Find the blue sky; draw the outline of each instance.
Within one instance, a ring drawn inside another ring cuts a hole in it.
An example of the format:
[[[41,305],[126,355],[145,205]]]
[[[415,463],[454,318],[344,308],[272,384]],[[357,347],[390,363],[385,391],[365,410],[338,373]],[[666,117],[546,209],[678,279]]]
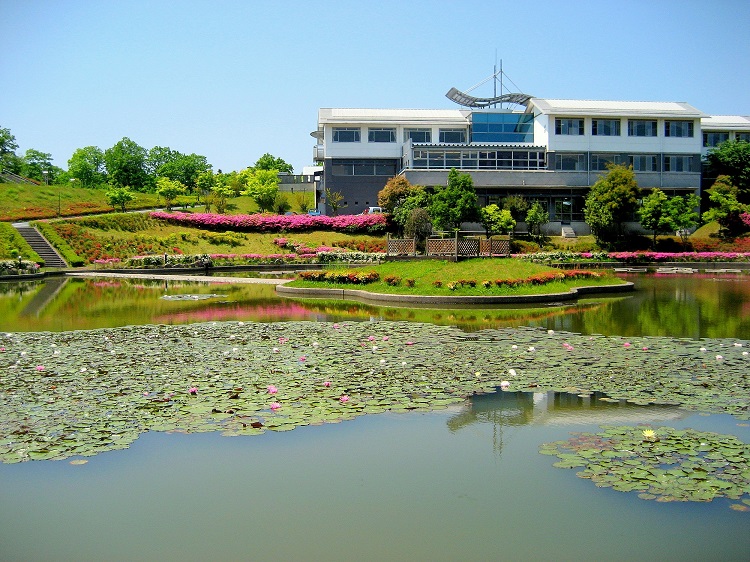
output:
[[[93,145],[105,150],[126,136],[148,149],[158,145],[206,156],[215,169],[238,170],[251,165],[266,151],[283,158],[298,171],[311,163],[314,140],[308,134],[316,128],[318,107],[456,108],[444,95],[452,85],[464,91],[491,75],[497,54],[507,74],[522,92],[548,98],[667,101],[684,101],[709,114],[750,114],[750,3],[745,0],[622,0],[509,2],[504,0],[470,2],[403,0],[356,1],[86,0],[0,0],[0,126],[12,130],[22,154],[28,147],[52,154],[55,164],[65,169],[74,149]],[[474,91],[475,95],[492,95],[490,82]]]

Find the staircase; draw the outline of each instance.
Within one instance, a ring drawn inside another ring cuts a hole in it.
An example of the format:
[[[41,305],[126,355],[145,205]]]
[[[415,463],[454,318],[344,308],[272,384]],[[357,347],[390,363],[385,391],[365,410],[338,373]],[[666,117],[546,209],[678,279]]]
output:
[[[25,223],[19,223],[14,226],[31,247],[44,261],[47,268],[67,268],[68,264],[63,259],[42,235],[34,228]]]
[[[561,236],[564,238],[577,238],[577,236],[574,230],[571,226],[567,225],[563,225],[562,227],[562,231]]]
[[[24,184],[40,185],[39,181],[28,178],[7,171],[5,172],[0,172],[0,180],[1,180],[7,183]]]

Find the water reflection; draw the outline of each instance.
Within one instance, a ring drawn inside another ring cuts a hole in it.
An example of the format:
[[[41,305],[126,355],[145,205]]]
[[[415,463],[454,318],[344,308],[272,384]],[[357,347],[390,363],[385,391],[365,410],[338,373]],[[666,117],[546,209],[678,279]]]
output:
[[[74,279],[58,278],[18,283],[0,282],[0,331],[56,331],[154,323],[170,324],[209,321],[236,320],[266,322],[310,320],[315,321],[408,321],[456,326],[467,331],[507,327],[531,326],[578,333],[632,336],[709,337],[721,338],[744,337],[750,332],[750,278],[746,275],[719,274],[669,275],[624,275],[637,285],[633,293],[618,296],[602,295],[567,303],[551,303],[543,305],[516,305],[501,307],[470,306],[441,309],[415,306],[391,307],[339,300],[293,299],[279,298],[271,285],[261,285],[120,279]],[[192,295],[211,298],[165,301],[164,296]]]
[[[459,432],[475,425],[491,425],[493,450],[501,455],[507,436],[507,429],[527,425],[558,426],[599,425],[606,424],[631,424],[672,422],[688,417],[691,413],[674,406],[639,406],[623,400],[611,401],[602,393],[593,393],[588,396],[557,392],[533,393],[527,392],[499,392],[472,396],[468,404],[459,412],[448,419],[446,423],[451,432]]]

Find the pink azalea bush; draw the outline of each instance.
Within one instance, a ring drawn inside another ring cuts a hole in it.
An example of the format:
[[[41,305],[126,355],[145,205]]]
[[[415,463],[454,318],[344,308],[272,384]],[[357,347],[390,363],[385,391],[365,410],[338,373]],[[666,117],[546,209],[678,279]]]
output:
[[[582,260],[607,262],[612,261],[631,263],[671,262],[713,262],[750,261],[750,252],[659,252],[643,251],[621,252],[574,252],[561,251],[557,252],[543,252],[532,254],[514,254],[513,257],[541,263],[550,262],[569,262]]]
[[[216,214],[175,212],[169,213],[160,211],[149,213],[152,218],[163,220],[172,224],[188,225],[211,230],[230,230],[246,232],[281,232],[290,231],[297,232],[313,230],[330,230],[338,232],[357,233],[365,232],[370,233],[380,233],[385,232],[386,224],[385,214],[349,215],[333,216],[317,215],[268,215],[264,214],[244,215],[222,215]]]

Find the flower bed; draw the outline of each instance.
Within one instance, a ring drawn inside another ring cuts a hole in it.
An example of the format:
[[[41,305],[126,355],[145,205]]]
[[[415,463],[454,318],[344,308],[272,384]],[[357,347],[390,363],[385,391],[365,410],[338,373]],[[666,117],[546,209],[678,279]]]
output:
[[[27,260],[12,259],[10,260],[0,260],[0,276],[11,275],[24,275],[38,273],[40,267],[37,263]]]
[[[381,278],[378,273],[373,271],[366,272],[362,271],[335,272],[333,271],[307,271],[298,273],[300,279],[308,281],[341,284],[357,284],[359,285],[372,283],[377,281]]]
[[[153,212],[149,216],[174,224],[188,225],[211,230],[234,230],[246,232],[297,232],[313,230],[330,230],[338,232],[379,234],[385,232],[386,226],[386,217],[382,214],[354,215],[346,215],[331,217],[323,215],[316,216],[308,215],[267,215],[263,214],[247,215],[225,215],[198,213],[193,214],[178,212]]]
[[[532,254],[513,254],[514,258],[527,260],[539,263],[560,262],[589,261],[639,263],[677,262],[713,262],[750,261],[750,252],[622,252],[544,252]]]

